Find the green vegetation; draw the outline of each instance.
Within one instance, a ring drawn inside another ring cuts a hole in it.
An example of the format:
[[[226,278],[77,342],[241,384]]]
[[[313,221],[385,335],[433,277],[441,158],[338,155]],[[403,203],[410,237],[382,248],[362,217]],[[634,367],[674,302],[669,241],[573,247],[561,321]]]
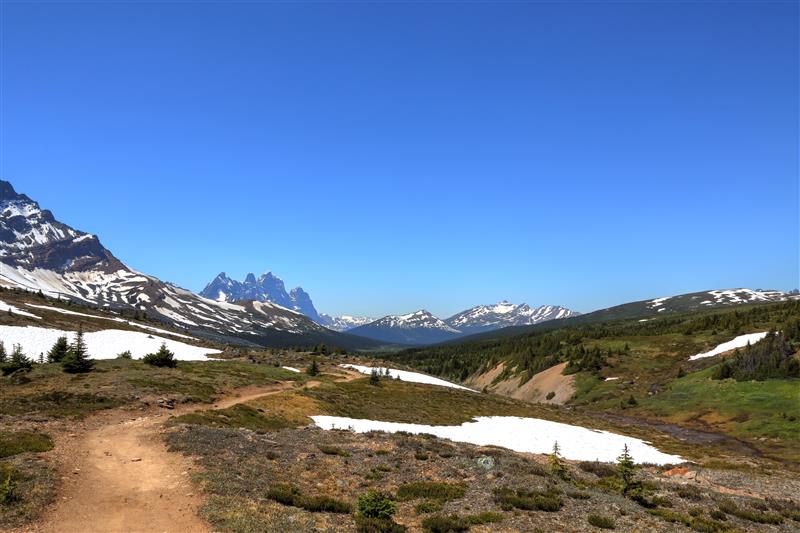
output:
[[[67,352],[61,359],[61,365],[64,372],[72,374],[78,374],[87,373],[93,370],[95,362],[88,358],[88,351],[83,336],[82,328],[79,327],[75,340],[70,346]]]
[[[162,343],[158,351],[154,353],[147,354],[143,357],[142,362],[148,365],[165,368],[175,368],[177,365],[177,361],[174,356],[174,353],[167,349],[166,344]]]
[[[389,520],[396,513],[396,505],[391,495],[380,491],[370,490],[366,494],[359,496],[357,504],[358,514],[364,517],[382,520]]]
[[[332,455],[344,457],[349,457],[350,453],[337,447],[328,445],[319,445],[318,448],[321,452],[327,455]]]
[[[509,488],[503,487],[494,490],[494,499],[500,506],[503,510],[511,510],[515,508],[523,510],[535,510],[549,512],[555,512],[560,510],[563,505],[563,502],[558,492],[554,489],[550,489],[543,491],[520,489],[513,490]]]
[[[744,349],[736,350],[735,355],[716,367],[711,378],[717,380],[732,378],[738,381],[747,381],[756,380],[761,381],[773,379],[800,378],[800,360],[794,355],[800,343],[800,322],[794,320],[784,326],[784,330],[780,332],[771,331],[765,338],[753,345],[748,344]]]
[[[306,371],[306,373],[310,376],[317,376],[319,373],[319,369],[316,358],[313,358],[311,362]]]
[[[46,434],[24,431],[0,431],[0,458],[8,457],[22,453],[31,452],[42,452],[47,451],[53,448],[53,442]]]
[[[32,370],[33,363],[32,360],[25,356],[20,345],[18,344],[13,346],[12,354],[8,357],[8,361],[1,364],[0,367],[0,371],[5,376],[13,374],[19,371],[23,371],[23,372]]]
[[[617,458],[617,473],[622,485],[622,490],[623,494],[628,494],[631,490],[637,486],[635,482],[636,469],[637,469],[632,457],[630,456],[627,444],[624,444],[623,453]]]
[[[628,319],[582,323],[583,318],[547,323],[528,328],[529,332],[511,336],[495,333],[496,337],[469,341],[407,350],[384,356],[388,359],[420,369],[426,372],[456,380],[493,368],[502,361],[519,373],[535,373],[563,361],[569,361],[573,371],[597,371],[607,366],[612,360],[641,349],[635,339],[651,340],[662,337],[669,353],[682,357],[703,351],[708,341],[719,343],[743,333],[749,329],[777,327],[800,315],[800,302],[792,301],[784,303],[692,312],[655,317],[643,322],[636,319]],[[605,341],[617,339],[611,344]]]
[[[463,497],[466,491],[466,485],[458,483],[434,482],[421,481],[401,485],[398,487],[397,494],[398,499],[402,501],[418,499],[426,499],[444,502],[458,499]]]
[[[303,495],[298,487],[290,484],[276,484],[267,491],[266,497],[281,504],[301,508],[311,512],[322,512],[341,513],[346,514],[351,512],[351,507],[349,503],[323,495],[315,495],[311,496]]]
[[[560,450],[557,440],[553,446],[553,450],[549,457],[549,464],[551,473],[555,476],[566,480],[569,476],[569,472],[566,466],[560,456]]]
[[[238,404],[229,408],[216,410],[209,410],[186,414],[172,418],[171,423],[195,424],[218,428],[244,428],[260,432],[271,431],[286,428],[298,427],[305,424],[298,424],[280,415],[273,415],[246,404]]]
[[[28,455],[18,455],[0,461],[0,530],[5,531],[27,524],[36,519],[49,503],[54,499],[56,486],[54,474],[45,461],[34,456]]]
[[[601,529],[615,529],[615,524],[614,520],[610,517],[605,516],[596,514],[590,514],[588,517],[588,522],[589,524]]]
[[[67,354],[69,350],[69,345],[68,340],[66,336],[60,336],[56,341],[53,346],[48,353],[47,358],[47,363],[60,363]]]

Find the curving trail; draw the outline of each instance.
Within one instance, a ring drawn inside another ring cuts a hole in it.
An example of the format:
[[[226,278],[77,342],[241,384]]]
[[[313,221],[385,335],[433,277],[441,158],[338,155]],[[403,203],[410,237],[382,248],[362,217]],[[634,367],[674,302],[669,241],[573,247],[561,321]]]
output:
[[[85,431],[57,439],[55,455],[62,468],[62,489],[57,501],[45,514],[42,522],[22,531],[49,533],[205,533],[212,531],[210,525],[197,515],[203,503],[202,494],[196,494],[190,476],[194,467],[191,459],[180,454],[168,452],[161,435],[164,423],[169,417],[209,408],[208,404],[180,406],[166,416],[162,410],[153,409],[147,415],[134,418],[128,413],[119,410],[96,416],[86,423]],[[268,395],[279,393],[293,388],[291,381],[264,387],[248,387],[218,400],[210,409],[223,409]],[[364,376],[347,374],[342,380],[348,381]],[[321,383],[311,380],[304,385],[313,388]]]

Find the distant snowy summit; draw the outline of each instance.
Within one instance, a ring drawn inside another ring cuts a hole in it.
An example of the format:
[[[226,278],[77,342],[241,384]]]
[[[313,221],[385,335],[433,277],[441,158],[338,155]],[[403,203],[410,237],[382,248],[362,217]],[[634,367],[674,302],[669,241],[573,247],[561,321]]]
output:
[[[464,334],[471,334],[505,327],[531,325],[546,321],[571,317],[581,314],[564,307],[555,305],[544,305],[536,307],[532,307],[527,304],[514,304],[504,300],[496,304],[490,305],[480,305],[459,313],[445,320],[448,325]]]
[[[270,302],[294,310],[321,324],[323,323],[309,295],[301,287],[297,287],[287,293],[283,280],[270,272],[265,273],[256,278],[253,273],[248,273],[243,282],[229,278],[224,271],[217,276],[200,292],[201,296],[221,302],[251,301]]]
[[[322,313],[320,315],[320,324],[335,331],[343,332],[373,322],[375,319],[371,317],[345,315],[337,316],[333,316]]]
[[[353,334],[391,343],[416,344],[428,344],[442,342],[459,337],[511,326],[531,325],[546,321],[576,316],[580,313],[558,306],[545,305],[533,308],[525,304],[513,304],[506,301],[491,305],[480,305],[459,313],[445,320],[439,319],[426,310],[421,310],[403,315],[389,315],[373,322],[350,330]]]

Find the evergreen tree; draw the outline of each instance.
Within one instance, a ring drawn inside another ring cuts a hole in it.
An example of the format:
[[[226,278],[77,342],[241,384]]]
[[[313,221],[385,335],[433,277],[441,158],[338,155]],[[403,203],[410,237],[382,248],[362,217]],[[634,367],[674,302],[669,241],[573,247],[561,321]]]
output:
[[[7,358],[8,358],[4,344],[1,340],[0,343],[0,364],[7,362]]]
[[[159,367],[175,368],[177,365],[177,361],[174,357],[174,353],[167,348],[166,343],[162,343],[158,351],[154,353],[147,354],[143,357],[142,361],[146,364]]]
[[[625,443],[622,454],[617,458],[617,472],[622,484],[623,493],[627,494],[635,485],[636,466],[630,454],[627,445]]]
[[[550,456],[549,460],[551,472],[558,477],[564,479],[568,478],[568,473],[567,468],[561,459],[560,454],[560,448],[557,441],[555,440],[552,453]]]
[[[69,350],[69,345],[66,335],[58,338],[51,349],[48,353],[47,358],[48,362],[53,363],[60,363]]]
[[[17,344],[15,345],[8,361],[0,366],[3,375],[9,375],[19,370],[32,370],[32,360],[24,355],[21,345]]]
[[[313,358],[311,362],[306,371],[306,373],[310,376],[317,376],[319,373],[319,368],[317,363],[316,358]]]
[[[380,374],[378,370],[373,368],[370,374],[369,383],[376,386],[380,384]]]
[[[68,351],[61,361],[63,371],[69,373],[85,373],[90,372],[93,368],[94,362],[88,358],[88,351],[83,336],[82,328],[79,326],[75,340],[70,346]]]

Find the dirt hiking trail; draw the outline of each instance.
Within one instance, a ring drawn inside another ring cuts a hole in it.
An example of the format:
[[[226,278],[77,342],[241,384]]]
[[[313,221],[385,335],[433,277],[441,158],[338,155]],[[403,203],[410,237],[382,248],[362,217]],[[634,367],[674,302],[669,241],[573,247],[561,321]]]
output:
[[[221,398],[212,406],[197,404],[177,406],[174,411],[153,408],[140,416],[120,410],[96,415],[85,422],[81,431],[56,439],[55,453],[62,478],[62,487],[56,500],[40,522],[19,531],[49,533],[204,533],[212,531],[212,527],[197,515],[204,500],[190,481],[194,466],[191,459],[180,454],[168,452],[162,437],[165,421],[172,416],[208,409],[221,409],[294,388],[290,381],[268,386],[243,388]],[[347,382],[362,375],[348,373],[340,379]],[[308,381],[304,387],[319,386],[319,381]]]

